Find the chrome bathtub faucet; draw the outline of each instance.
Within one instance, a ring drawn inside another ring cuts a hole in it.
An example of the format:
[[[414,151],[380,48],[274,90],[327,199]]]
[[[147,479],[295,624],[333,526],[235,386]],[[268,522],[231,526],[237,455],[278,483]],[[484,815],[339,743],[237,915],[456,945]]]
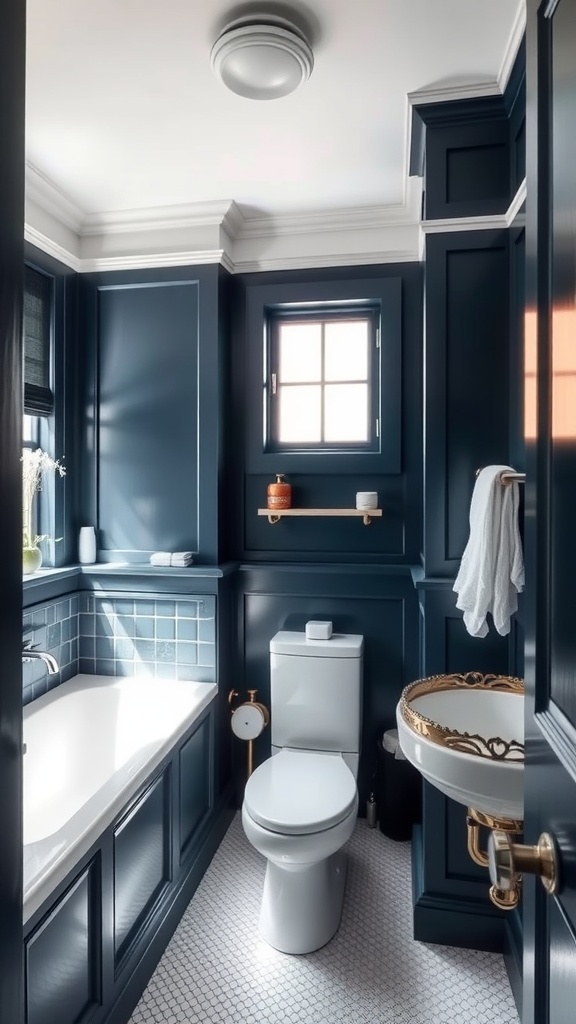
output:
[[[22,655],[22,661],[41,660],[45,663],[49,675],[55,674],[59,672],[59,666],[57,661],[52,655],[47,652],[39,651],[27,646],[23,648]]]

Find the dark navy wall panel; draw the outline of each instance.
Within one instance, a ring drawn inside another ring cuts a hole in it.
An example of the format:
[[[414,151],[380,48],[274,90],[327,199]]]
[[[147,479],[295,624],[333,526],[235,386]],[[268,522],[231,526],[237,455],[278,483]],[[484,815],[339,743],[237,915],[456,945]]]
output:
[[[474,180],[476,175],[481,178],[483,199],[487,203],[502,204],[508,200],[508,152],[505,137],[501,143],[491,141],[482,145],[475,138],[471,145],[454,148],[447,146],[445,155],[446,165],[446,204],[452,212],[455,207],[473,202],[477,199],[478,187]],[[489,136],[492,141],[494,136],[491,131]]]
[[[501,98],[494,97],[477,101],[435,104],[417,107],[417,113],[426,123],[426,176],[425,217],[429,220],[505,213],[511,201],[509,123]],[[459,113],[454,117],[456,106]]]
[[[425,175],[425,216],[427,220],[489,215],[505,213],[525,175],[525,46],[521,42],[503,95],[418,105],[413,110],[410,167],[410,174]]]
[[[506,106],[509,112],[510,130],[511,164],[511,175],[512,193],[516,191],[526,177],[526,53],[525,40],[521,41],[506,88],[505,95]]]
[[[523,674],[522,625],[514,619],[510,636],[502,638],[492,628],[484,640],[468,636],[452,587],[469,534],[469,509],[477,469],[491,463],[510,463],[523,469],[521,325],[523,306],[523,231],[519,222],[513,232],[492,231],[428,234],[426,248],[425,330],[424,527],[423,548],[424,580],[419,582],[421,675],[471,671]],[[426,219],[440,219],[505,213],[522,180],[524,165],[524,55],[521,47],[504,97],[431,105],[417,110],[426,127],[425,161],[418,161],[426,170]],[[416,831],[413,847],[414,934],[417,939],[497,950],[506,949],[505,917],[488,900],[488,873],[473,863],[467,852],[466,809],[425,783],[422,827]],[[422,146],[416,118],[415,144]]]
[[[218,516],[225,456],[225,426],[227,421],[228,335],[226,325],[226,272],[213,266],[81,275],[81,320],[83,400],[83,468],[80,507],[81,521],[98,527],[99,561],[146,562],[153,550],[194,550],[200,563],[215,564],[226,547],[226,517]]]
[[[426,477],[425,490],[425,567],[427,576],[455,576],[468,535],[468,516],[476,470],[487,464],[507,462],[509,447],[509,271],[508,240],[505,232],[483,231],[436,234],[427,237],[426,302],[426,356],[425,379],[426,403],[425,452]]]
[[[422,409],[422,268],[415,263],[299,272],[245,275],[233,282],[233,343],[234,365],[233,418],[237,458],[233,479],[233,501],[243,503],[234,530],[238,556],[254,561],[295,559],[349,562],[373,561],[410,563],[418,560],[420,554]],[[272,304],[347,300],[379,300],[382,305],[382,453],[291,453],[274,455],[265,451],[262,394],[265,310]],[[384,518],[367,528],[356,520],[307,518],[286,520],[273,527],[256,510],[266,505],[266,487],[277,472],[284,472],[294,489],[292,507],[354,508],[356,490],[377,490]]]
[[[510,394],[509,401],[510,431],[510,459],[513,466],[520,471],[525,471],[524,412],[524,390],[521,385],[524,377],[524,312],[525,290],[525,211],[521,209],[515,218],[510,233],[510,316],[509,349]],[[522,512],[524,495],[522,491]]]
[[[416,594],[409,574],[401,570],[391,571],[381,568],[301,566],[284,567],[271,565],[266,567],[243,566],[240,575],[240,640],[243,652],[243,665],[239,682],[247,688],[257,688],[259,698],[268,705],[270,693],[269,642],[278,630],[302,631],[308,619],[327,619],[333,622],[334,631],[361,634],[365,637],[364,655],[362,752],[359,785],[362,812],[376,765],[377,739],[385,728],[394,726],[396,705],[402,689],[418,672],[418,614]],[[270,734],[268,729],[256,745],[257,762],[269,754]]]
[[[511,634],[507,637],[500,636],[495,630],[490,615],[488,619],[490,629],[485,638],[471,637],[464,625],[462,612],[456,608],[457,595],[452,588],[452,581],[448,580],[442,584],[426,586],[418,590],[423,612],[423,622],[422,673],[427,676],[443,672],[460,672],[477,671],[485,673],[514,674],[514,639],[515,621],[513,620]]]
[[[199,282],[170,282],[162,285],[154,284],[103,286],[99,289],[98,314],[99,323],[98,518],[101,549],[111,552],[169,550],[196,550],[198,522],[197,455],[198,328]]]

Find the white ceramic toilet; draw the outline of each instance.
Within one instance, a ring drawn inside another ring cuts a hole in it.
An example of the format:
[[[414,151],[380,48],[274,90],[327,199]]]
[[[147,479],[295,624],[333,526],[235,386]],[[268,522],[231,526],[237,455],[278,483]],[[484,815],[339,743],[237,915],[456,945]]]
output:
[[[360,752],[363,636],[334,633],[329,640],[307,640],[304,632],[278,632],[270,642],[272,756],[258,767],[247,781],[241,817],[247,839],[268,859],[259,924],[260,933],[269,944],[286,953],[308,953],[326,944],[337,931],[341,916],[345,882],[346,862],[342,847],[353,832],[357,816],[358,798],[356,782]]]

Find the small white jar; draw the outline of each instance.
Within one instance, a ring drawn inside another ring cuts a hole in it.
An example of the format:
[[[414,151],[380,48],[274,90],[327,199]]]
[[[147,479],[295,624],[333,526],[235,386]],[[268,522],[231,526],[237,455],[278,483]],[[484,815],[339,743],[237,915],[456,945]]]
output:
[[[359,510],[372,510],[378,507],[378,492],[356,492],[356,508]]]
[[[79,532],[78,551],[78,559],[80,564],[92,564],[96,562],[96,539],[95,528],[91,526],[85,526],[80,528]]]

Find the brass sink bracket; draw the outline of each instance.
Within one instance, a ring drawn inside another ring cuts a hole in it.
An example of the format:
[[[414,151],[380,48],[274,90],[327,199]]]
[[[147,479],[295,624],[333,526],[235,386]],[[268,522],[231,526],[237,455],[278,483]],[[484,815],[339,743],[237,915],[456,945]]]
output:
[[[467,846],[469,855],[475,863],[485,868],[489,868],[489,858],[487,853],[480,848],[480,827],[482,826],[493,831],[497,830],[516,837],[523,834],[523,821],[492,816],[468,807],[466,822],[467,828]],[[514,884],[506,890],[499,889],[494,885],[490,886],[489,894],[491,902],[502,910],[513,910],[518,904],[520,898],[521,876],[517,875]]]

